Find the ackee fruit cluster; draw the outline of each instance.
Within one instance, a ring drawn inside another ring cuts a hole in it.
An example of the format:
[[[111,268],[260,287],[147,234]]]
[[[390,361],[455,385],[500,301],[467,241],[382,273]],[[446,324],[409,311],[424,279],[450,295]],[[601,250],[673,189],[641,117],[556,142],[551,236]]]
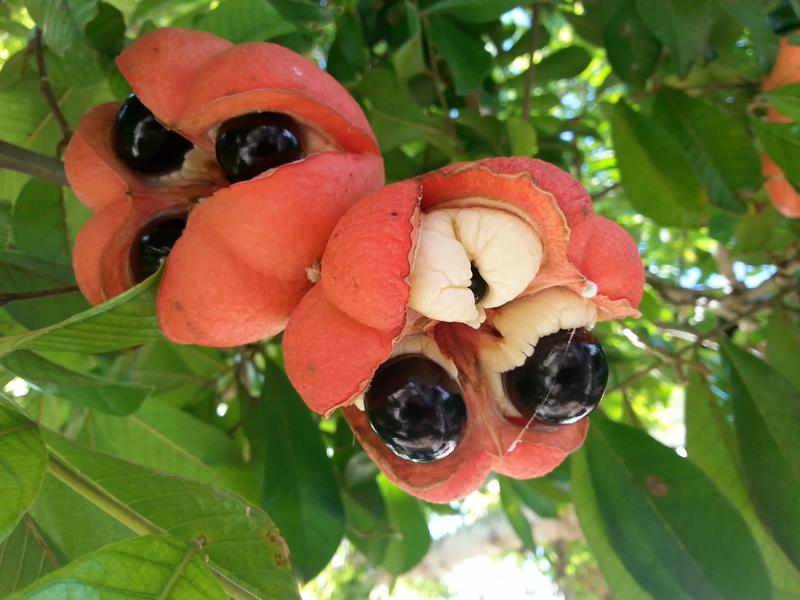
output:
[[[66,152],[67,176],[78,198],[96,213],[78,235],[73,263],[81,291],[95,304],[115,296],[164,267],[156,308],[164,335],[175,342],[227,347],[255,341],[282,332],[286,371],[309,408],[326,415],[340,408],[364,449],[393,482],[416,496],[445,503],[475,490],[492,470],[521,479],[550,472],[584,441],[590,415],[601,399],[609,377],[606,355],[592,328],[597,321],[637,315],[645,279],[635,241],[618,225],[594,213],[590,197],[578,181],[554,165],[531,158],[495,158],[448,166],[432,173],[383,187],[383,162],[370,126],[357,103],[336,81],[305,58],[271,43],[235,45],[205,32],[161,28],[142,36],[116,59],[134,94],[124,102],[99,105],[84,117]]]

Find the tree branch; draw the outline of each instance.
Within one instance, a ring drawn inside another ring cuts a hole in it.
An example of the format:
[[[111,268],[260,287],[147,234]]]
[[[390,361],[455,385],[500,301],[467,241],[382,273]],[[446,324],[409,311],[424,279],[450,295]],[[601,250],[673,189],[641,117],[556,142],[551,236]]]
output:
[[[0,307],[1,307],[10,302],[58,295],[75,292],[80,289],[76,286],[70,286],[66,287],[43,290],[24,292],[20,292],[0,293]]]
[[[0,169],[7,169],[29,175],[39,179],[56,183],[62,186],[68,185],[63,165],[61,161],[0,140]]]
[[[37,68],[39,75],[40,89],[62,133],[62,138],[59,142],[56,148],[57,157],[61,155],[72,134],[70,127],[61,109],[53,91],[47,75],[42,40],[42,30],[37,27],[35,33],[32,43],[37,64]]]
[[[531,106],[531,98],[537,65],[534,61],[534,55],[540,44],[541,32],[541,5],[534,3],[532,6],[531,38],[529,48],[529,66],[525,76],[525,84],[523,96],[523,103],[522,107],[523,119],[528,120]]]

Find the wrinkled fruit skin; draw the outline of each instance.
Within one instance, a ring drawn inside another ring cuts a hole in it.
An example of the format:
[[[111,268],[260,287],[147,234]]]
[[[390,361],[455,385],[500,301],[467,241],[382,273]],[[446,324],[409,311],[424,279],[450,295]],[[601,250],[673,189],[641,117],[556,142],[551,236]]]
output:
[[[763,153],[761,157],[762,165],[762,172],[765,178],[764,186],[768,196],[777,210],[787,218],[800,218],[800,194],[787,179],[781,169],[767,154]],[[762,89],[765,93],[776,88],[800,82],[800,47],[790,44],[788,36],[783,36],[780,41],[780,50],[778,56],[771,72],[762,82]],[[774,108],[770,108],[767,115],[768,120],[779,123],[790,123],[791,119],[781,114]]]
[[[561,331],[593,326],[595,321],[636,315],[643,291],[644,269],[634,241],[621,226],[594,214],[588,193],[575,179],[551,164],[529,158],[497,158],[450,166],[422,177],[389,185],[354,204],[335,228],[322,259],[320,283],[310,290],[294,311],[283,337],[286,372],[309,407],[324,415],[340,408],[368,455],[400,488],[431,502],[450,502],[477,489],[492,470],[520,479],[546,475],[584,442],[589,420],[554,426],[520,416],[503,390],[501,374],[525,362],[539,338]],[[376,371],[394,357],[420,353],[443,367],[458,384],[468,413],[456,448],[444,457],[424,463],[404,459],[386,446],[369,420],[369,396]],[[457,272],[461,280],[441,283],[447,293],[455,285],[460,298],[473,298],[480,315],[467,321],[432,319],[409,307],[413,281],[436,285],[437,264],[420,280],[421,263],[451,253],[455,258],[442,269]],[[472,256],[462,259],[448,229],[451,223]],[[529,260],[519,269],[515,258],[528,251]],[[469,271],[482,264],[481,283]],[[510,255],[484,256],[486,247]],[[515,240],[530,240],[530,248],[519,247]],[[511,250],[503,249],[504,239],[512,239]],[[427,243],[441,252],[421,251]]]
[[[78,234],[73,259],[77,282],[89,301],[96,305],[127,290],[141,278],[132,257],[153,222],[189,215],[186,226],[171,249],[163,244],[144,257],[146,263],[161,250],[169,254],[158,295],[158,318],[164,334],[174,342],[226,347],[255,341],[282,331],[295,305],[311,285],[307,271],[314,268],[337,221],[356,200],[383,185],[383,163],[372,130],[357,103],[332,77],[298,54],[271,43],[233,44],[206,32],[168,28],[151,31],[130,45],[116,60],[139,102],[155,117],[139,127],[151,137],[136,137],[133,125],[121,139],[151,140],[160,123],[169,133],[176,152],[186,152],[177,134],[191,147],[178,168],[126,155],[126,150],[114,149],[113,131],[121,103],[97,105],[83,117],[64,155],[67,177],[77,197],[95,213]],[[304,138],[280,145],[278,165],[260,174],[252,169],[229,177],[216,161],[216,136],[221,126],[243,115],[274,112],[293,124],[292,134]]]

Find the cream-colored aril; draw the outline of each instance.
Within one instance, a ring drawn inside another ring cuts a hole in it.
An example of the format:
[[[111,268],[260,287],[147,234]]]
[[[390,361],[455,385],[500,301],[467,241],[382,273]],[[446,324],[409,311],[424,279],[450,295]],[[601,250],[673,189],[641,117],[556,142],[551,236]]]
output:
[[[532,281],[539,269],[542,259],[542,245],[538,236],[529,225],[519,218],[503,211],[489,208],[474,207],[470,208],[439,209],[422,215],[417,250],[410,278],[411,289],[409,307],[427,317],[444,322],[461,322],[476,328],[485,320],[484,308],[498,307],[516,298]],[[473,264],[488,286],[485,295],[477,304],[470,290]]]
[[[497,310],[493,315],[492,324],[501,336],[496,343],[482,349],[480,359],[486,369],[496,373],[501,373],[522,365],[533,353],[534,349],[540,338],[564,330],[584,327],[589,328],[594,326],[597,320],[597,309],[591,301],[563,287],[556,287],[547,289],[530,296],[516,300]]]

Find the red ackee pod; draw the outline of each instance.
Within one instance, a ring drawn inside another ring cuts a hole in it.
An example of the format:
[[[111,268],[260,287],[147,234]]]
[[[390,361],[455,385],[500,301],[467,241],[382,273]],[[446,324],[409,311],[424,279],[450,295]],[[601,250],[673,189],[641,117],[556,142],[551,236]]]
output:
[[[357,202],[336,226],[323,256],[320,284],[310,290],[295,310],[284,334],[284,356],[288,376],[311,409],[327,415],[339,407],[368,454],[393,482],[413,494],[433,502],[448,502],[477,489],[491,470],[522,479],[547,474],[584,441],[589,421],[554,427],[514,414],[501,380],[512,361],[526,360],[537,340],[526,323],[541,324],[541,335],[552,333],[547,326],[581,327],[597,320],[636,316],[643,289],[644,271],[635,243],[620,226],[594,214],[588,194],[576,180],[553,165],[535,159],[499,158],[451,166],[416,179],[390,185]],[[466,418],[456,448],[445,456],[429,462],[414,462],[390,450],[372,426],[363,405],[378,368],[402,356],[423,356],[456,379],[466,408]],[[470,286],[478,317],[464,312],[465,318],[448,318],[447,311],[457,311],[465,296],[449,255],[460,257],[455,238],[469,255],[467,283],[476,281],[475,268],[488,283],[480,298]]]
[[[767,154],[763,153],[761,157],[762,163],[762,172],[765,178],[764,186],[768,196],[777,210],[788,218],[800,218],[800,194],[788,180],[781,169]],[[800,46],[791,44],[788,37],[784,36],[780,41],[780,49],[775,63],[771,72],[762,82],[762,91],[767,92],[780,87],[800,82]],[[768,120],[778,123],[789,123],[793,121],[770,106],[767,115]]]
[[[298,301],[311,285],[329,235],[339,218],[355,201],[383,185],[383,164],[375,138],[361,109],[344,88],[312,62],[280,46],[267,43],[233,44],[206,32],[167,28],[152,31],[131,44],[116,60],[121,72],[130,84],[136,97],[161,125],[192,142],[179,170],[165,175],[146,175],[131,167],[115,151],[111,133],[122,103],[109,103],[94,108],[84,116],[67,149],[65,159],[67,177],[80,201],[97,213],[79,233],[74,254],[74,267],[80,288],[95,305],[122,292],[141,279],[134,264],[138,245],[148,229],[165,220],[187,219],[185,228],[170,250],[158,297],[158,318],[165,335],[175,342],[230,347],[280,333]],[[215,142],[221,125],[239,116],[257,113],[291,119],[304,152],[301,157],[231,184],[215,158]]]

